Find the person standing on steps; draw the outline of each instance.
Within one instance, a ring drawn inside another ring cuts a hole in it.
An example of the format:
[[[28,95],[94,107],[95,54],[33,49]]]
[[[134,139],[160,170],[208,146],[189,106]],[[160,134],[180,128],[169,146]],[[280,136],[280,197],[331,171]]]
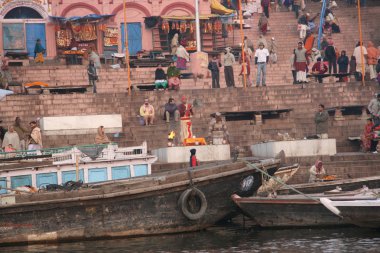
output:
[[[368,62],[370,77],[371,80],[376,80],[377,75],[376,72],[376,67],[377,61],[380,56],[380,53],[378,49],[374,47],[374,46],[373,42],[369,41],[368,44],[367,50],[368,54]]]
[[[325,50],[325,58],[327,59],[329,66],[328,64],[329,70],[329,71],[330,76],[333,69],[333,73],[336,74],[337,72],[337,66],[336,61],[337,63],[337,59],[336,57],[337,53],[335,49],[335,47],[332,40],[331,41],[330,39],[329,44]]]
[[[299,12],[301,4],[301,0],[294,0],[293,3],[293,10],[295,13],[296,18],[297,20],[299,16]]]
[[[349,58],[346,55],[346,51],[342,49],[341,54],[337,61],[339,69],[339,73],[341,74],[345,74],[348,73]],[[348,77],[346,76],[344,77],[339,77],[339,82],[348,82]]]
[[[220,82],[219,84],[220,77],[219,68],[222,66],[219,60],[216,55],[214,55],[208,65],[208,69],[211,71],[212,81],[212,88],[220,88]]]
[[[297,83],[307,83],[307,77],[306,72],[309,61],[307,54],[302,42],[298,42],[298,46],[295,50],[294,48],[294,66],[296,70],[296,75]]]
[[[262,86],[266,86],[266,66],[269,60],[269,53],[268,49],[264,48],[264,44],[262,43],[260,43],[258,48],[255,53],[255,63],[257,66],[257,77],[256,84],[257,88],[260,84],[262,78],[262,85]]]
[[[29,124],[31,130],[28,141],[28,150],[38,150],[42,149],[42,137],[40,128],[37,126],[37,122],[35,121],[31,121]]]
[[[233,70],[233,66],[235,62],[235,58],[233,54],[231,52],[231,48],[229,47],[227,47],[225,53],[223,61],[225,78],[226,83],[227,87],[235,87],[234,76]]]
[[[365,72],[367,61],[368,55],[366,47],[365,47],[359,42],[358,42],[354,50],[353,55],[355,57],[356,61],[356,72],[363,74],[361,75],[364,76],[365,76]],[[363,51],[363,60],[362,62],[361,51],[361,47]],[[364,64],[364,73],[362,73],[362,67]],[[357,81],[361,81],[361,79]]]
[[[34,51],[34,55],[35,63],[44,63],[44,58],[43,56],[46,51],[46,49],[42,46],[41,41],[42,40],[38,39],[37,38]]]
[[[327,111],[325,111],[325,107],[323,104],[319,104],[318,109],[318,110],[315,115],[316,132],[317,136],[322,139],[327,139],[328,137],[328,120],[329,116]]]
[[[295,53],[291,54],[291,56],[289,60],[290,60],[290,64],[293,80],[293,85],[297,84],[297,72],[294,66],[294,64],[295,54],[293,54]]]
[[[263,9],[263,12],[268,19],[269,17],[269,10],[270,2],[272,1],[268,0],[261,0],[261,5]]]
[[[90,60],[89,63],[87,70],[89,81],[89,85],[93,87],[93,93],[97,93],[96,86],[96,81],[98,80],[97,71],[95,67],[94,62],[93,60]]]

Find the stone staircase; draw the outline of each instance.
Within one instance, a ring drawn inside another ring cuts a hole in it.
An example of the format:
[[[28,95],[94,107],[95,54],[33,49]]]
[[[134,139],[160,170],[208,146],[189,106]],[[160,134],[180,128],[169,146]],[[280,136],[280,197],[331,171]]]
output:
[[[277,139],[277,132],[288,133],[295,138],[302,138],[308,135],[314,134],[314,113],[318,104],[322,103],[329,107],[353,105],[366,105],[377,89],[376,85],[362,86],[358,83],[336,83],[319,86],[310,86],[304,89],[294,85],[289,85],[250,89],[239,88],[235,89],[183,90],[178,92],[134,91],[131,96],[124,93],[75,94],[53,95],[14,95],[8,96],[1,103],[3,126],[11,125],[16,116],[21,117],[26,123],[39,117],[50,116],[95,115],[100,114],[121,114],[123,121],[123,131],[121,137],[116,138],[109,134],[112,140],[123,146],[137,145],[147,139],[149,150],[167,145],[167,133],[173,128],[163,121],[163,107],[170,97],[174,97],[178,103],[183,95],[189,97],[190,101],[196,100],[198,105],[194,108],[195,114],[193,118],[194,132],[196,136],[203,137],[207,136],[210,114],[217,111],[230,112],[287,109],[294,109],[288,115],[263,120],[263,124],[256,124],[251,120],[227,121],[232,146],[240,146],[243,150],[248,151],[251,144],[269,140]],[[358,151],[358,147],[353,145],[346,139],[350,136],[359,136],[366,122],[357,115],[347,115],[342,121],[337,121],[330,117],[329,124],[329,136],[337,139],[337,146],[338,152]],[[45,147],[55,147],[79,144],[94,143],[94,135],[71,135],[69,136],[44,136]],[[139,108],[143,103],[145,97],[148,97],[156,109],[156,125],[149,127],[139,125],[137,116]]]

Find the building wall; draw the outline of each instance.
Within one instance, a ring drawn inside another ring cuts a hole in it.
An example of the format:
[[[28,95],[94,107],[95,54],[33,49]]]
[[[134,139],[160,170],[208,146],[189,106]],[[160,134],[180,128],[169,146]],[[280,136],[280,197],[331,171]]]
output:
[[[11,0],[9,5],[13,5],[17,3],[22,5],[22,2],[29,2],[34,5],[36,9],[44,3],[48,4],[44,18],[44,22],[46,22],[47,57],[51,58],[56,56],[55,35],[54,25],[49,20],[48,15],[65,17],[78,16],[82,16],[90,14],[113,14],[116,16],[110,20],[110,24],[114,25],[120,28],[120,24],[124,22],[123,4],[123,0],[95,0],[82,2],[75,0]],[[195,11],[194,4],[194,0],[141,0],[137,1],[133,0],[126,0],[127,16],[127,23],[140,22],[142,29],[142,49],[149,50],[153,49],[152,40],[152,31],[149,29],[145,29],[144,21],[144,17],[149,16],[161,16],[165,15],[176,16],[185,16],[194,15]],[[210,14],[209,0],[199,0],[200,14]],[[102,41],[98,39],[98,51],[102,54]],[[0,44],[0,54],[3,54],[3,42],[1,39]],[[0,21],[6,13],[3,15],[0,14]],[[2,35],[2,26],[0,26],[0,32]],[[98,38],[102,37],[99,31]],[[118,50],[122,51],[120,45]],[[118,43],[121,44],[121,38]],[[0,0],[0,3],[4,1]]]

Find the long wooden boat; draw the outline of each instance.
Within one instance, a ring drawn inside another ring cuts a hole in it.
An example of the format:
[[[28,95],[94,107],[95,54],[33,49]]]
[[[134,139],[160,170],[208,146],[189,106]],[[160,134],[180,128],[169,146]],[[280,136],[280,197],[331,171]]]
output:
[[[319,201],[319,198],[328,196],[332,199],[341,200],[355,196],[359,199],[360,191],[351,191],[353,192],[348,192],[332,194],[330,192],[328,195],[324,194],[305,195],[282,195],[275,198],[261,197],[247,197],[243,198],[235,194],[232,197],[233,200],[239,207],[244,214],[254,220],[255,222],[259,226],[266,228],[283,227],[312,227],[316,226],[320,227],[325,226],[339,226],[352,224],[342,219],[325,208],[323,204]]]
[[[333,214],[340,218],[346,222],[352,224],[362,227],[373,228],[380,228],[380,200],[376,196],[372,199],[359,199],[354,197],[346,200],[336,200],[329,198],[321,198],[320,200],[323,205]]]
[[[364,185],[371,189],[380,188],[380,176],[370,176],[372,177],[367,177],[348,179],[329,181],[310,183],[299,184],[289,185],[293,188],[303,193],[308,194],[319,193],[333,190],[339,187],[344,191],[352,191],[360,188]],[[287,187],[283,187],[275,192],[279,195],[284,195],[299,194],[291,189]]]
[[[234,193],[244,194],[246,192],[257,190],[261,183],[261,174],[255,169],[243,162],[224,161],[188,169],[181,169],[144,177],[112,182],[97,183],[86,189],[71,191],[43,192],[33,194],[5,195],[0,195],[0,245],[23,243],[56,242],[89,239],[174,233],[201,230],[212,225],[237,211],[236,207],[230,197]],[[272,175],[278,168],[280,159],[269,159],[253,162],[258,168],[266,170]]]
[[[37,189],[45,188],[49,185],[63,185],[71,182],[80,180],[85,183],[91,183],[150,175],[151,173],[151,165],[157,160],[157,156],[149,155],[147,151],[147,145],[145,141],[141,146],[127,147],[119,147],[115,144],[101,145],[90,145],[58,148],[35,151],[20,151],[8,153],[0,153],[0,194],[4,194],[8,193],[12,190],[27,185]]]

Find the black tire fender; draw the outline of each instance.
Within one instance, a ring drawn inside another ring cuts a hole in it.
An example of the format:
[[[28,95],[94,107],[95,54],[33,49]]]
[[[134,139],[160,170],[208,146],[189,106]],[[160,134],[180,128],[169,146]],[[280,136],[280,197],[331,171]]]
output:
[[[193,187],[193,188],[186,189],[180,196],[178,203],[179,208],[185,217],[186,217],[190,220],[197,220],[203,217],[207,209],[207,200],[203,192],[197,188]],[[188,203],[191,197],[197,197],[200,201],[200,206],[199,210],[195,213],[191,212],[188,207]]]
[[[254,192],[255,179],[253,175],[249,175],[249,176],[244,177],[240,182],[239,188],[238,195],[243,197],[252,196]]]

